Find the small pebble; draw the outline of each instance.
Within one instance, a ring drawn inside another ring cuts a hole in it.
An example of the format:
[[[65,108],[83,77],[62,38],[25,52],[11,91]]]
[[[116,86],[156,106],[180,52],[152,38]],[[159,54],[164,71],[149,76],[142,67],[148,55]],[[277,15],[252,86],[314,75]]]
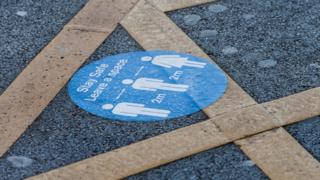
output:
[[[238,52],[237,48],[230,46],[226,46],[226,47],[222,49],[222,53],[226,55],[230,55],[234,54]]]
[[[10,156],[6,158],[8,159],[7,160],[15,167],[19,168],[23,168],[28,166],[31,165],[33,160],[27,157],[23,156]]]
[[[316,63],[313,63],[309,65],[314,68],[319,68],[320,70],[320,64]]]
[[[224,11],[228,9],[226,6],[221,5],[217,4],[212,4],[214,5],[210,5],[208,8],[209,11],[215,13],[219,13]]]
[[[251,167],[255,165],[255,163],[254,162],[250,160],[247,160],[243,162],[242,165],[244,166]]]
[[[245,20],[249,20],[255,17],[255,15],[251,14],[245,14],[242,16]]]
[[[203,30],[204,31],[201,31],[199,36],[201,37],[199,38],[208,38],[216,36],[218,33],[216,30]]]
[[[262,56],[262,53],[257,52],[253,51],[255,52],[251,52],[247,53],[241,57],[241,60],[245,61],[243,62],[247,62],[256,61],[257,59],[261,59],[264,58],[260,56]]]
[[[27,12],[25,11],[18,11],[15,13],[19,16],[23,17],[27,15]]]
[[[191,14],[190,15],[186,15],[184,18],[184,24],[189,25],[187,26],[191,26],[195,25],[200,21],[201,17],[199,15]]]
[[[275,66],[277,63],[278,62],[272,59],[266,59],[268,60],[263,60],[258,62],[258,66],[259,66],[263,68],[267,68]]]

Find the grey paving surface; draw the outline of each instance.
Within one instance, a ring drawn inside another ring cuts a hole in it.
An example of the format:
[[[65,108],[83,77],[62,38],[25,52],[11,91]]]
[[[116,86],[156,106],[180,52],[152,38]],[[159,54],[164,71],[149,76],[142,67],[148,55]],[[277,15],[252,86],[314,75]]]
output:
[[[0,95],[23,69],[46,44],[58,33],[66,22],[84,5],[87,0],[40,0],[0,0],[0,70]]]
[[[232,144],[228,144],[223,146],[203,152],[193,156],[182,159],[177,161],[139,174],[126,179],[131,180],[136,180],[140,179],[147,180],[159,179],[180,180],[184,180],[188,179],[193,180],[204,179],[229,180],[233,179],[242,180],[247,180],[268,179],[263,173],[260,169],[259,169],[240,151],[238,147]]]
[[[135,123],[121,122],[103,119],[92,115],[80,109],[72,103],[67,94],[66,88],[64,88],[37,119],[11,148],[7,154],[0,159],[0,176],[3,179],[19,179],[55,168],[104,152],[150,137],[201,121],[207,118],[205,114],[201,112],[188,116],[160,122],[146,123]],[[119,26],[90,59],[87,63],[105,56],[120,53],[142,50],[140,46],[131,38],[123,28]]]
[[[314,87],[320,86],[319,33],[320,6],[316,0],[302,1],[275,1],[223,0],[216,3],[170,12],[169,16],[210,55],[216,55],[218,64],[228,73],[249,93],[259,102],[264,102]],[[130,123],[106,120],[92,115],[76,107],[69,99],[65,87],[40,116],[0,160],[0,179],[20,179],[58,167],[150,137],[201,121],[207,118],[201,111],[190,116],[161,122],[145,123]],[[0,94],[14,78],[39,51],[42,47],[46,45],[60,29],[62,24],[66,22],[85,1],[29,1],[12,1],[6,0],[0,2],[0,43],[1,57],[0,70]],[[265,175],[233,144],[229,144],[148,171],[129,178],[130,179],[266,179]],[[308,121],[288,126],[287,130],[319,160],[319,118],[315,118]],[[116,31],[104,43],[89,61],[113,54],[141,50],[138,44],[119,26]],[[47,13],[38,13],[43,11]]]
[[[246,91],[258,102],[265,102],[315,87],[320,87],[320,5],[318,0],[264,0],[222,0],[208,4],[180,10],[168,13],[171,19],[197,43],[207,53],[212,57],[215,56],[215,61]]]
[[[320,45],[319,41],[320,17],[320,6],[317,1],[281,1],[225,0],[218,2],[180,10],[168,13],[169,17],[191,37],[208,55],[215,56],[216,63],[221,67],[245,90],[258,102],[265,102],[315,87],[320,86]],[[239,166],[243,160],[243,155],[226,150],[221,147],[202,153],[145,172],[128,179],[151,179],[155,177],[162,179],[262,179],[267,177],[256,167],[252,168],[247,174],[243,174],[246,170]],[[285,128],[319,161],[320,153],[320,120],[318,116],[307,121],[291,125]]]
[[[294,124],[287,126],[286,129],[293,137],[297,139],[300,144],[304,146],[304,148],[308,150],[319,162],[320,160],[320,116],[312,118],[311,118],[307,120]]]

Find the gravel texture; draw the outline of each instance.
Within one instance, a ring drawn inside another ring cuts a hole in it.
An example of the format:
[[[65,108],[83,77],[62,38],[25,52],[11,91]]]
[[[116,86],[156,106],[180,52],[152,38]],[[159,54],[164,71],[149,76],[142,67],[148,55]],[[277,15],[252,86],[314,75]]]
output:
[[[185,179],[193,180],[208,179],[225,180],[229,179],[246,180],[268,179],[259,168],[256,167],[253,162],[248,159],[239,149],[238,147],[232,144],[228,144],[223,146],[200,153],[177,161],[142,173],[128,178],[126,179],[131,180],[151,180],[155,179],[182,180],[187,180]]]
[[[320,87],[320,5],[318,0],[268,0],[264,1],[250,0],[221,0],[212,3],[179,10],[168,13],[169,17],[199,45],[208,54],[212,57],[219,66],[223,69],[247,92],[258,102],[265,102],[316,87]],[[202,17],[196,24],[189,25],[184,19],[190,15]],[[202,33],[208,31],[215,31],[215,33]]]
[[[248,0],[224,0],[217,2],[171,12],[167,14],[197,43],[213,58],[234,80],[258,102],[265,102],[315,87],[320,86],[320,46],[319,42],[320,34],[320,6],[316,0],[294,1],[277,0],[260,1]],[[21,179],[90,157],[122,146],[201,121],[207,118],[203,112],[199,112],[192,115],[176,119],[159,122],[143,123],[122,122],[103,119],[92,115],[80,109],[70,101],[64,87],[57,96],[37,119],[0,160],[0,179]],[[26,0],[22,1],[13,1],[5,0],[0,2],[0,61],[0,94],[29,62],[59,31],[62,27],[84,4],[85,0],[64,1],[60,0],[51,1],[47,0],[39,1]],[[267,179],[263,172],[258,168],[233,144],[228,144],[162,166],[130,177],[127,179]],[[320,121],[319,116],[306,121],[285,127],[301,144],[319,160],[320,156],[320,135]],[[143,50],[139,46],[120,25],[90,59],[88,63],[108,55]]]
[[[4,179],[20,179],[46,171],[105,152],[157,135],[207,119],[207,116],[202,112],[195,113],[189,116],[158,122],[143,123],[123,122],[104,119],[90,114],[77,107],[70,99],[64,87],[61,91],[37,119],[0,160],[0,176]],[[120,25],[107,39],[85,64],[106,56],[115,54],[143,50],[128,34]],[[7,159],[12,156],[23,156],[32,160],[32,163],[23,168],[15,166]]]
[[[175,11],[168,13],[169,17],[199,45],[207,53],[246,91],[258,102],[265,102],[316,87],[320,87],[320,45],[319,41],[320,35],[320,6],[316,0],[302,1],[269,0],[265,1],[243,0],[225,0]],[[153,169],[131,177],[128,179],[259,179],[266,179],[262,171],[252,164],[234,145],[226,145]],[[320,121],[319,116],[306,121],[291,125],[285,128],[319,161],[320,153]],[[189,25],[185,22],[185,18],[190,15],[202,17],[196,24]]]
[[[62,29],[63,25],[67,22],[83,7],[87,0],[8,0],[0,0],[0,70],[0,95],[4,91],[15,78],[27,65],[51,40]]]
[[[292,125],[287,126],[286,129],[300,144],[304,146],[304,148],[310,152],[319,162],[320,160],[320,116],[312,118]]]

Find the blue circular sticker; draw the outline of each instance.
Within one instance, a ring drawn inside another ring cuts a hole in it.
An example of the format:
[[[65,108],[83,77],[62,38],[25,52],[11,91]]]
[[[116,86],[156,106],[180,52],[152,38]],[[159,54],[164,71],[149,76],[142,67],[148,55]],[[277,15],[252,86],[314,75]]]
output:
[[[200,110],[208,106],[218,100],[224,93],[227,87],[227,79],[225,75],[217,66],[205,59],[200,58],[187,54],[183,54],[170,51],[147,51],[143,52],[136,52],[107,57],[85,66],[75,73],[68,85],[68,92],[73,102],[83,109],[93,114],[110,119],[126,121],[151,121],[169,119],[191,114]]]

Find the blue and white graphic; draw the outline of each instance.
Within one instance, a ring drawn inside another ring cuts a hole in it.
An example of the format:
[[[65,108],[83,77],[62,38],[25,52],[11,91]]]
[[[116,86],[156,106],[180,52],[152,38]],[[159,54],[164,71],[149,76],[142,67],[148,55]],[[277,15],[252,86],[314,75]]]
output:
[[[227,87],[227,78],[223,72],[215,65],[204,59],[187,54],[183,54],[170,51],[147,51],[145,52],[136,52],[107,57],[87,65],[79,70],[71,79],[68,86],[68,92],[72,100],[81,108],[93,114],[106,118],[114,120],[131,121],[151,121],[169,119],[191,114],[200,110],[208,106],[218,100],[224,93]]]

